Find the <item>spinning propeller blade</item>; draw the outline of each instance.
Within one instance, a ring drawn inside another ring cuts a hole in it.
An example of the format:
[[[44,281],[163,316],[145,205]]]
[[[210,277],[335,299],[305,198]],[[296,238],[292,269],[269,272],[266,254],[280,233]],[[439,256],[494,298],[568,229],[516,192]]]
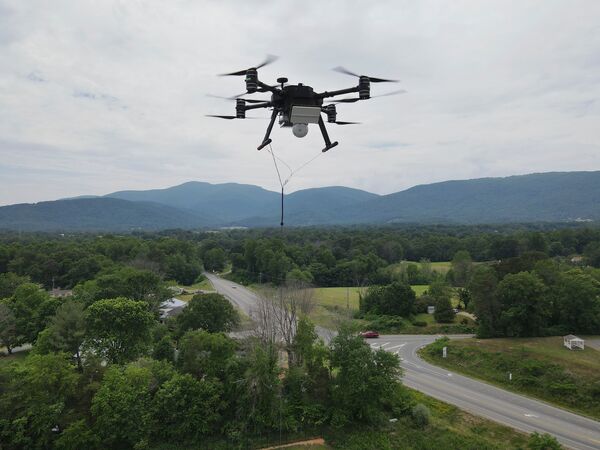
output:
[[[343,67],[339,66],[332,69],[333,70],[337,72],[360,78],[360,76],[354,73]],[[380,82],[398,82],[398,80],[393,80],[374,77],[368,77],[370,81],[375,83]]]
[[[254,67],[250,67],[253,69],[258,69],[270,64],[278,59],[278,57],[274,55],[267,55],[266,59],[260,64]],[[228,73],[219,74],[219,76],[245,76],[248,69],[244,69],[239,71]]]
[[[231,120],[229,119],[234,119],[238,118],[236,116],[226,115],[205,115],[208,117],[212,117],[226,119]]]
[[[240,96],[246,94],[237,95],[239,96],[227,97],[210,94],[205,95],[212,98],[216,98],[226,100],[235,100],[242,97]],[[270,100],[248,99],[244,98],[243,100],[244,100],[248,103],[262,103],[267,102]]]
[[[328,103],[353,103],[361,100],[363,99],[357,98],[344,98],[340,99],[328,101]],[[377,95],[372,96],[369,98],[373,98],[403,94],[407,92],[406,90],[396,90],[398,91],[393,91],[388,93]]]
[[[355,122],[339,121],[335,121],[337,122],[332,122],[338,125],[342,125],[357,124],[361,124],[361,122]]]

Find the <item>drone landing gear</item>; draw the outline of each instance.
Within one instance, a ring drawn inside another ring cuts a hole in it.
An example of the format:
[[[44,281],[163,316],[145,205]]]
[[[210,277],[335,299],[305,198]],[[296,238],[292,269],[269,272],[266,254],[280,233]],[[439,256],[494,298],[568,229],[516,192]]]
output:
[[[338,145],[338,142],[336,141],[332,143],[329,137],[323,120],[322,117],[319,117],[319,121],[318,123],[325,142],[325,147],[322,151],[323,153]]]
[[[275,121],[277,117],[278,113],[277,109],[274,109],[271,116],[270,122],[267,128],[267,130],[262,143],[257,147],[257,150],[260,150],[271,143],[272,141],[270,138],[270,134],[274,125]]]

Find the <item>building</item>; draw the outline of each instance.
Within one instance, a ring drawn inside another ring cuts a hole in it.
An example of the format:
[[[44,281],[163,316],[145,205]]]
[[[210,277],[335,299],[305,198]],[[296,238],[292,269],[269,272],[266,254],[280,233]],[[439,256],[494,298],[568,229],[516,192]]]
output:
[[[563,340],[564,342],[564,346],[571,350],[575,349],[573,348],[578,348],[582,350],[584,349],[584,340],[574,335],[566,335],[568,336],[564,336]]]
[[[170,298],[161,304],[159,309],[161,322],[168,318],[173,317],[181,313],[183,309],[187,306],[187,302],[181,300],[176,298]]]
[[[73,295],[73,291],[72,290],[56,288],[53,288],[53,289],[49,291],[50,296],[53,297],[58,298],[62,298],[69,297]]]

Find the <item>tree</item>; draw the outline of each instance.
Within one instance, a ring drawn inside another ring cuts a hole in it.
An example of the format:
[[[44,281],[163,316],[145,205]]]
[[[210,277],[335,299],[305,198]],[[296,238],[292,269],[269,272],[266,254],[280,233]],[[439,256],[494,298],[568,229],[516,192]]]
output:
[[[72,418],[74,412],[71,407],[76,399],[79,377],[66,354],[39,355],[31,354],[20,364],[6,366],[2,371],[0,379],[6,378],[9,384],[0,388],[2,392],[0,413],[0,431],[3,447],[10,448],[44,449],[52,448],[57,435],[51,430],[57,426],[64,429]]]
[[[18,337],[15,344],[19,345],[23,343],[35,343],[39,332],[47,326],[49,319],[55,312],[60,300],[52,298],[43,290],[37,285],[33,283],[26,283],[17,287],[13,295],[7,304],[14,314],[16,327],[16,332]]]
[[[211,333],[201,330],[189,331],[181,339],[177,364],[181,371],[192,375],[199,379],[206,377],[211,378],[223,379],[229,361],[234,355],[236,346],[234,341],[222,333]]]
[[[58,308],[56,314],[51,318],[49,327],[45,331],[44,337],[39,337],[35,347],[45,345],[53,351],[60,351],[74,356],[77,363],[77,367],[81,370],[81,347],[84,341],[85,335],[85,314],[83,304],[72,299],[69,299]],[[40,343],[40,339],[44,341]]]
[[[196,294],[177,317],[177,322],[180,335],[189,330],[202,329],[212,333],[223,332],[230,332],[239,322],[239,315],[230,302],[224,296],[214,293],[209,294]]]
[[[471,257],[469,252],[462,250],[455,254],[451,263],[454,282],[456,286],[463,287],[467,285],[473,266]]]
[[[389,404],[398,398],[398,390],[400,386],[399,378],[401,371],[397,355],[381,350],[373,352],[361,337],[355,335],[348,328],[342,328],[339,334],[332,340],[331,357],[331,366],[336,374],[332,382],[332,399],[333,403],[332,420],[335,425],[342,425],[356,421],[373,422],[380,420],[386,409],[397,405]]]
[[[259,307],[257,312],[260,317],[257,326],[266,328],[258,330],[258,334],[264,338],[264,343],[273,343],[276,335],[280,337],[283,342],[289,360],[293,365],[293,345],[296,332],[298,319],[309,314],[314,306],[314,290],[304,282],[294,282],[283,285],[275,289],[264,289],[259,299]]]
[[[95,420],[94,428],[95,432],[100,438],[104,448],[124,449],[131,448],[147,439],[149,432],[149,413],[151,402],[151,388],[153,377],[149,368],[131,364],[125,367],[113,366],[107,370],[101,384],[92,401],[91,412]]]
[[[439,279],[433,281],[429,287],[427,293],[433,300],[435,307],[434,317],[437,322],[444,323],[451,323],[454,319],[454,313],[451,302],[452,291],[449,285],[444,280]]]
[[[165,273],[167,279],[176,280],[176,281],[185,285],[190,285],[194,283],[198,276],[203,272],[200,263],[197,261],[191,262],[187,261],[183,255],[179,253],[167,258],[166,262]]]
[[[219,248],[214,248],[205,252],[203,256],[203,261],[205,269],[211,271],[220,271],[225,268],[226,260],[226,255],[223,249]]]
[[[562,274],[557,284],[554,297],[559,317],[558,321],[558,325],[563,328],[565,332],[571,333],[596,334],[600,329],[600,282],[578,269],[575,269]]]
[[[156,360],[163,361],[174,362],[175,350],[172,342],[170,336],[163,336],[155,345],[152,354],[152,358]]]
[[[88,308],[86,321],[87,335],[91,346],[102,356],[112,363],[123,363],[136,358],[144,352],[150,339],[150,328],[154,319],[147,306],[147,302],[129,300],[123,297],[101,300],[94,303]]]
[[[11,309],[8,305],[8,301],[4,302],[0,301],[0,344],[6,347],[8,354],[12,354],[12,349],[19,344],[19,337],[17,333],[17,323],[14,315]]]
[[[407,283],[400,281],[395,281],[386,286],[375,286],[368,289],[365,295],[361,300],[360,307],[362,312],[371,312],[376,314],[408,316],[414,312],[416,296],[415,293]]]
[[[5,273],[0,273],[0,299],[11,297],[19,286],[26,283],[30,283],[29,277],[16,275],[17,274],[10,272]]]
[[[152,401],[150,412],[152,418],[150,427],[152,435],[160,441],[169,442],[187,440],[198,442],[202,436],[214,434],[218,431],[216,426],[220,419],[220,412],[224,405],[221,400],[222,387],[219,382],[212,380],[198,380],[187,374],[175,374],[172,378],[164,383],[156,393]]]
[[[496,296],[497,277],[495,270],[488,266],[481,265],[475,268],[468,286],[474,306],[473,309],[477,319],[478,328],[477,335],[484,338],[499,336],[500,330],[500,305]]]
[[[546,325],[550,316],[550,304],[545,296],[546,288],[541,280],[537,275],[527,272],[522,272],[517,274],[509,274],[498,284],[496,292],[501,308],[500,322],[504,335],[514,337],[539,336]]]
[[[243,378],[239,380],[242,390],[238,403],[239,413],[237,420],[242,423],[243,428],[249,428],[251,432],[258,433],[278,427],[282,406],[280,399],[281,391],[280,370],[278,366],[277,352],[271,344],[257,345],[252,349],[247,362],[247,368],[243,374]]]

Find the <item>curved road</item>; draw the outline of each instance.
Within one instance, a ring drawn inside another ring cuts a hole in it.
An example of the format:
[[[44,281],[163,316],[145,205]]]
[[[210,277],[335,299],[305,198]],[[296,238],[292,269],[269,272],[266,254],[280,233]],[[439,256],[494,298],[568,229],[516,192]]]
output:
[[[509,392],[493,386],[446,370],[423,361],[417,354],[417,350],[435,340],[438,336],[416,335],[382,335],[379,339],[367,341],[375,349],[381,348],[399,355],[404,372],[403,379],[404,384],[433,397],[454,405],[473,414],[481,416],[528,433],[535,431],[552,434],[564,445],[570,448],[580,450],[600,450],[600,423],[533,399]],[[206,274],[216,290],[227,298],[252,318],[256,295],[242,286],[210,274]],[[317,332],[327,341],[333,336],[334,332],[321,328]],[[450,338],[469,338],[465,335]]]

